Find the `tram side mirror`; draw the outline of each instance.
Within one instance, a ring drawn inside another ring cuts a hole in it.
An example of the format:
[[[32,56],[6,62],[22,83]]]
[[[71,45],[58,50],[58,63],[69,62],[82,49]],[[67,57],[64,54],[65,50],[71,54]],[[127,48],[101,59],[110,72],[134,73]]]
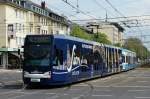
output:
[[[21,48],[24,48],[24,46],[21,46]]]
[[[21,53],[21,50],[19,48],[18,50],[18,55],[22,54]]]
[[[53,60],[52,65],[54,66],[58,66],[58,64],[57,60]]]

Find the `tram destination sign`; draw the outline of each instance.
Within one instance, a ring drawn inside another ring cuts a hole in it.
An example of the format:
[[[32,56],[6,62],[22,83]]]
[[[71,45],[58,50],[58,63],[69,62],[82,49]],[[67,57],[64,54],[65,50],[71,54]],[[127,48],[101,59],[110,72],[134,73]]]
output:
[[[30,36],[27,38],[27,42],[30,43],[50,43],[51,41],[51,37],[49,36]]]

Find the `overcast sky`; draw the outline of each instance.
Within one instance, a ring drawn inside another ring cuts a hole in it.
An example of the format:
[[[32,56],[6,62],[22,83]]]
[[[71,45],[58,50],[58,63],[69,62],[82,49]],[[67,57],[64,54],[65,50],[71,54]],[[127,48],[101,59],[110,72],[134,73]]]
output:
[[[76,10],[72,8],[61,0],[31,0],[33,1],[40,4],[41,1],[45,1],[47,5],[46,6],[51,9],[55,12],[59,13],[58,14],[67,16],[70,20],[86,19],[97,18],[102,18],[102,19],[106,17],[106,12],[107,10],[108,17],[123,17],[119,14],[106,2],[108,0],[78,0],[79,8],[80,9],[88,15],[84,15],[81,13],[77,13],[77,10]],[[150,0],[109,0],[110,3],[120,12],[125,16],[137,16],[146,15],[150,15]],[[140,28],[126,28],[125,34],[124,32],[125,37],[142,35],[150,35],[149,30],[150,32],[150,27],[144,27]],[[75,6],[77,6],[77,0],[68,0],[68,2]],[[148,37],[143,37],[142,40],[145,41],[150,41],[150,36]],[[147,43],[146,46],[150,48],[150,43]],[[144,23],[148,24],[149,23],[150,25],[150,21],[147,21]],[[123,21],[118,19],[114,21]],[[142,21],[140,24],[140,21],[138,25],[143,24]]]

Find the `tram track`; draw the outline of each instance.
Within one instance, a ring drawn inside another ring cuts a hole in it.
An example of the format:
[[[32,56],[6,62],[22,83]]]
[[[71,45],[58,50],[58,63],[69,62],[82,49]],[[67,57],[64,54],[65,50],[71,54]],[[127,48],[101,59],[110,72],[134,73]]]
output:
[[[77,97],[71,98],[74,99],[84,99],[88,96],[90,96],[94,89],[94,87],[91,83],[85,82],[82,84],[86,84],[89,88],[89,90],[86,90],[88,91],[82,94]]]
[[[60,88],[65,90],[61,90],[61,92],[57,93],[54,94],[53,92],[53,95],[49,98],[52,99],[59,99],[64,96],[68,96],[68,97],[72,94],[68,94],[70,93],[68,92],[75,91],[75,90],[72,90],[74,86],[75,85],[68,85],[65,87]],[[83,87],[89,88],[87,89],[89,90],[83,89],[87,91],[83,93],[79,94],[81,95],[76,94],[79,95],[71,98],[74,99],[84,99],[92,93],[94,89],[94,86],[91,84],[87,82],[83,82],[85,83],[81,83],[87,85]],[[48,93],[46,94],[50,94],[52,93]],[[78,90],[76,90],[76,91],[77,91]]]

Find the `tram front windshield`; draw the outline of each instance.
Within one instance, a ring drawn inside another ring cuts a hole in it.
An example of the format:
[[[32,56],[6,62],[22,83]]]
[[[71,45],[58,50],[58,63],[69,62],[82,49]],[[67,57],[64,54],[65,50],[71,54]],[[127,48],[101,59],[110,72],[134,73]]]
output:
[[[30,43],[32,42],[28,43],[25,45],[24,56],[26,62],[25,62],[26,64],[24,65],[29,66],[49,66],[50,64],[50,58],[51,48],[51,44],[49,43],[37,43],[39,42],[35,43],[36,42],[32,43]]]

